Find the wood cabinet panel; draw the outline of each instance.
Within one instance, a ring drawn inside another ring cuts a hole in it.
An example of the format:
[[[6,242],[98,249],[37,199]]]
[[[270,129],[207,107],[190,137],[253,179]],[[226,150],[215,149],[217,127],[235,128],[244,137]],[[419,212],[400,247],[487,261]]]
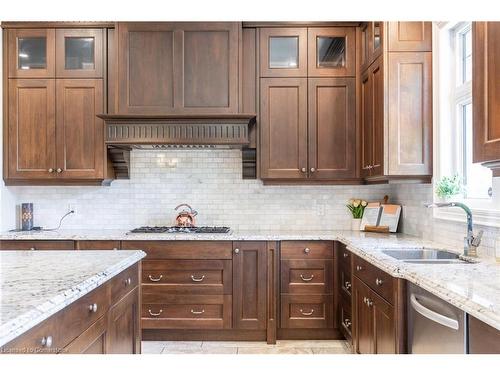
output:
[[[388,114],[389,162],[388,171],[390,175],[432,175],[432,120],[431,52],[399,53],[389,53],[388,60],[389,68],[388,85],[388,100],[391,104],[388,108]]]
[[[401,52],[405,51],[418,52],[427,52],[432,50],[432,22],[408,21],[399,21],[397,22],[388,22],[388,47],[389,51]]]
[[[257,30],[252,28],[244,28],[242,31],[242,62],[241,79],[242,83],[241,88],[241,101],[242,105],[241,110],[242,113],[257,113],[258,103],[258,87],[257,83],[258,79],[257,64],[258,53],[257,48]],[[249,130],[249,148],[257,148],[257,135],[258,133],[257,126],[252,126]]]
[[[55,85],[54,80],[30,79],[9,79],[8,84],[9,89],[8,112],[8,148],[4,153],[8,161],[8,178],[32,179],[41,178],[54,178],[56,166],[56,152]]]
[[[8,78],[53,78],[55,75],[55,29],[8,29],[8,44],[6,47],[8,50]],[[4,61],[4,68],[6,66]]]
[[[262,28],[259,30],[260,36],[260,77],[307,77],[307,65],[308,61],[307,40],[307,28]]]
[[[468,319],[469,341],[469,354],[500,354],[500,331],[492,327],[470,315]]]
[[[473,78],[472,82],[473,88],[473,162],[486,162],[486,166],[491,167],[495,176],[499,175],[500,155],[500,89],[496,83],[500,78],[500,22],[473,22]]]
[[[150,295],[145,293],[142,308],[142,329],[231,329],[231,295],[165,295],[159,300],[150,299]]]
[[[104,134],[103,121],[95,115],[102,113],[104,104],[103,95],[103,82],[100,78],[96,80],[78,79],[61,79],[57,81],[56,96],[57,100],[56,125],[57,144],[56,171],[58,178],[77,179],[104,179]]]
[[[353,318],[354,326],[354,330],[353,339],[355,352],[359,354],[374,354],[373,325],[373,317],[371,308],[365,301],[370,298],[371,290],[355,276],[353,279],[353,306],[354,314]]]
[[[241,329],[266,329],[267,295],[267,246],[266,242],[254,242],[247,241],[243,242],[233,242],[233,327]]]
[[[40,240],[36,240],[32,241],[26,240],[0,240],[0,250],[74,250],[74,242],[72,241],[60,240],[62,241]]]
[[[373,83],[368,69],[361,77],[360,100],[361,114],[360,112],[361,132],[361,176],[366,177],[370,176],[372,162],[374,141],[373,138]]]
[[[333,328],[334,317],[333,306],[333,295],[312,295],[290,294],[281,294],[281,328]]]
[[[113,354],[135,354],[141,352],[141,338],[140,315],[139,288],[136,287],[111,308],[109,312],[109,339],[107,352]]]
[[[124,296],[129,293],[135,288],[139,285],[139,265],[135,264],[122,272],[113,278],[110,282],[111,304],[114,304],[118,301]]]
[[[330,27],[328,28],[308,28],[308,77],[354,77],[356,72],[355,60],[356,54],[355,28],[347,27]]]
[[[333,179],[352,178],[356,177],[356,127],[356,91],[354,78],[318,78],[308,79],[309,111],[308,136],[309,150],[309,178],[320,180],[324,179],[329,180]]]
[[[107,334],[107,328],[108,330],[107,322],[108,316],[104,315],[67,346],[61,351],[66,354],[106,354]]]
[[[261,79],[260,132],[260,140],[261,178],[266,179],[280,178],[285,179],[298,179],[307,177],[307,80],[303,78],[267,78]]]
[[[146,252],[148,260],[155,259],[232,259],[232,241],[122,241],[122,249],[133,250],[142,250]]]
[[[104,53],[104,46],[103,29],[57,29],[55,37],[56,53],[56,77],[61,78],[103,78]]]
[[[120,241],[108,240],[80,240],[76,242],[76,249],[79,250],[120,250]]]
[[[333,241],[281,241],[281,259],[332,259],[334,255],[333,254]]]
[[[118,44],[117,48],[118,68],[117,78],[118,82],[118,113],[167,113],[174,109],[174,75],[180,73],[174,70],[174,25],[170,23],[118,23]]]
[[[396,354],[396,327],[393,306],[380,297],[375,293],[372,292],[370,298],[373,305],[368,307],[374,310],[372,311],[374,322],[373,324],[374,328],[374,354]]]
[[[371,83],[371,97],[372,103],[371,107],[372,111],[371,117],[372,121],[372,134],[371,161],[370,176],[379,176],[384,174],[384,116],[385,110],[384,97],[384,79],[383,58],[380,56],[370,67],[369,72]],[[426,100],[431,100],[432,96],[432,93],[427,93]],[[427,144],[430,139],[426,138],[423,143]],[[427,136],[431,136],[430,134],[426,134]],[[432,122],[430,126],[432,127]]]
[[[389,302],[389,303],[394,304],[394,297],[395,279],[390,275],[376,267],[367,261],[355,255],[353,257],[353,274],[365,283],[373,290]]]
[[[310,260],[285,260],[281,261],[281,292],[287,294],[333,294],[333,260],[324,260],[312,259]]]

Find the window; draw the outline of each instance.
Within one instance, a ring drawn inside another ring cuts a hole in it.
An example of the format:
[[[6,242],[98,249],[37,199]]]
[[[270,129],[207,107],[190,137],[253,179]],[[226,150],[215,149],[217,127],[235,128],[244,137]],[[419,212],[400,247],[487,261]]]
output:
[[[481,208],[491,207],[492,201],[492,171],[478,163],[474,164],[472,160],[473,145],[472,114],[472,37],[471,22],[438,24],[439,34],[437,42],[438,50],[437,84],[438,88],[438,128],[439,138],[438,142],[439,166],[439,171],[435,174],[437,178],[459,174],[464,185],[463,200],[472,207]]]

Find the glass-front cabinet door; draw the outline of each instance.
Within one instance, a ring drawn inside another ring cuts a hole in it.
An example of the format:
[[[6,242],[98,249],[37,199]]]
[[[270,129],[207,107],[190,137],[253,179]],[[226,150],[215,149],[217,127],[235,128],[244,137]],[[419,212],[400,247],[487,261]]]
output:
[[[8,61],[9,67],[8,69],[10,78],[50,78],[54,77],[55,71],[55,29],[8,29]]]
[[[262,28],[260,31],[260,77],[307,77],[307,28]]]
[[[330,76],[355,76],[355,28],[349,27],[332,27],[328,28],[308,28],[308,75],[313,77]]]
[[[103,31],[100,29],[58,29],[56,32],[56,73],[57,77],[94,78],[99,78],[103,77]]]

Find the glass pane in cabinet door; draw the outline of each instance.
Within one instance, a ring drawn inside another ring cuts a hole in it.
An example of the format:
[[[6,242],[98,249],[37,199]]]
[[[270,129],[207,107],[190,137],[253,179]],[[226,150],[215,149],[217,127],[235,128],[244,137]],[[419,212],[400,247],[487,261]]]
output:
[[[298,49],[299,37],[270,37],[269,44],[269,68],[294,68],[298,67]]]
[[[320,67],[336,68],[337,67],[344,67],[346,62],[345,50],[346,42],[345,37],[331,37],[321,36],[317,38],[317,66]]]
[[[69,70],[92,70],[95,68],[94,55],[94,45],[95,43],[94,38],[88,37],[67,37],[65,40],[65,68]]]
[[[46,38],[42,37],[24,37],[18,39],[18,67],[25,70],[32,69],[47,69],[47,54],[46,47],[47,43]]]
[[[373,40],[373,47],[374,49],[378,49],[380,47],[381,41],[380,22],[374,22],[374,26],[373,33],[374,31]]]

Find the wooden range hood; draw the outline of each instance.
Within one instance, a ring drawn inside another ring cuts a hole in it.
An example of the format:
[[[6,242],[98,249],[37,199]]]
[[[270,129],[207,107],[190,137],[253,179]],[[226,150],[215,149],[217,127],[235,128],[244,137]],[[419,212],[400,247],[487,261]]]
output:
[[[108,149],[109,160],[115,172],[117,179],[129,179],[129,172],[130,150],[137,149],[158,150],[172,148],[242,148],[249,144],[249,126],[255,126],[256,114],[222,114],[188,115],[175,114],[165,115],[143,115],[101,114],[97,116],[105,121],[105,143]]]

